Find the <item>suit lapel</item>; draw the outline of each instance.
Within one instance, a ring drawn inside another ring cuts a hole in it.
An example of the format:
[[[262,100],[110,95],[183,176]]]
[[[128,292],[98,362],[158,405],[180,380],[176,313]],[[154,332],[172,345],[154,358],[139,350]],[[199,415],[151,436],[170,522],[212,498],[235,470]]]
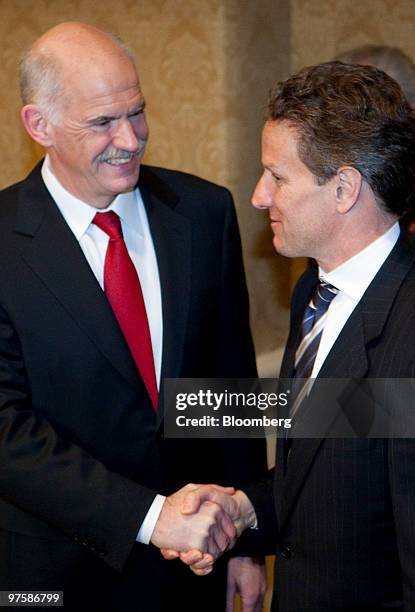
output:
[[[406,236],[402,235],[347,322],[332,348],[319,373],[318,378],[329,378],[360,379],[367,376],[369,367],[367,353],[368,345],[376,340],[382,333],[397,293],[406,275],[414,264],[414,252]],[[314,458],[324,438],[295,438],[292,442],[290,457],[285,475],[282,469],[278,471],[276,486],[283,492],[279,506],[280,527],[283,528],[312,464]],[[325,422],[326,432],[337,415],[337,409],[335,404],[332,414],[327,414],[327,408],[317,401],[319,390],[316,384],[304,409],[306,417],[318,422]],[[292,372],[295,349],[290,362],[285,364],[286,370]],[[300,307],[304,310],[306,303],[303,299]],[[278,458],[282,462],[282,449]],[[324,416],[318,413],[324,409]]]
[[[20,194],[15,230],[24,237],[25,243],[22,253],[23,259],[56,298],[61,305],[113,366],[135,389],[142,386],[136,367],[111,308],[100,286],[92,272],[78,243],[49,194],[40,176],[40,166],[38,166],[23,184]]]
[[[163,322],[163,348],[162,357],[161,380],[166,377],[174,378],[180,376],[190,300],[191,232],[191,226],[190,221],[175,210],[179,198],[150,168],[143,166],[141,170],[139,186],[146,208],[157,257],[161,287]],[[163,417],[162,400],[159,407],[159,420]]]
[[[311,298],[314,288],[318,281],[317,273],[315,268],[308,268],[299,281],[296,288],[292,299],[290,323],[290,330],[281,365],[280,372],[280,378],[292,378],[294,369],[295,355],[299,342],[300,337],[302,320],[305,309]]]

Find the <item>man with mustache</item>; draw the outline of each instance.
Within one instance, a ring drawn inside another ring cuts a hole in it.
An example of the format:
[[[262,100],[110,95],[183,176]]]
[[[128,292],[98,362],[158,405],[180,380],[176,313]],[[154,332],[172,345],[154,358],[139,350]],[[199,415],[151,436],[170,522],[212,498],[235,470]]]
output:
[[[53,28],[36,41],[21,63],[22,121],[30,137],[47,151],[46,158],[20,183],[1,193],[0,359],[0,590],[64,590],[64,609],[106,612],[193,610],[196,593],[203,598],[198,610],[225,609],[225,563],[203,590],[179,562],[173,568],[161,557],[159,547],[201,548],[217,557],[233,539],[235,529],[220,506],[207,501],[200,514],[189,519],[180,514],[181,499],[195,486],[186,483],[243,480],[258,474],[264,466],[263,445],[212,441],[167,441],[163,435],[163,377],[253,377],[256,371],[248,318],[248,304],[236,218],[230,194],[224,189],[190,175],[141,165],[148,136],[144,99],[132,58],[121,42],[91,26],[69,22]],[[230,579],[233,586],[246,567],[254,582],[254,597],[262,598],[264,569],[255,561],[233,559]]]

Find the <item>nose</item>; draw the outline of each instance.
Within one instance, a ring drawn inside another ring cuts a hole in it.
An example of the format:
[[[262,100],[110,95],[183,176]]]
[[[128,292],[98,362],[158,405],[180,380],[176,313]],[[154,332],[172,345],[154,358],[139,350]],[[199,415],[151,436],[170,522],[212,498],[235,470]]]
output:
[[[135,131],[133,126],[127,118],[126,118],[119,121],[116,131],[113,138],[113,144],[115,148],[133,152],[137,151],[139,147],[139,139]]]
[[[267,209],[271,207],[273,203],[271,191],[268,182],[268,181],[264,171],[262,175],[258,181],[251,199],[251,202],[254,207],[258,209],[263,210]]]

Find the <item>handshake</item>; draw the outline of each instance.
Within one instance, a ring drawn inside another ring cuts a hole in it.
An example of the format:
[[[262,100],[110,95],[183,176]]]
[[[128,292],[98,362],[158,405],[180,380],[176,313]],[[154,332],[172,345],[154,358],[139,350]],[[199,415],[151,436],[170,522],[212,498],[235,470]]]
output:
[[[256,525],[256,515],[252,504],[244,492],[230,487],[223,487],[216,485],[201,485],[189,484],[166,498],[151,538],[151,542],[160,549],[165,559],[171,560],[179,558],[198,575],[205,575],[212,571],[214,562],[222,554],[233,547],[237,539],[245,529]]]

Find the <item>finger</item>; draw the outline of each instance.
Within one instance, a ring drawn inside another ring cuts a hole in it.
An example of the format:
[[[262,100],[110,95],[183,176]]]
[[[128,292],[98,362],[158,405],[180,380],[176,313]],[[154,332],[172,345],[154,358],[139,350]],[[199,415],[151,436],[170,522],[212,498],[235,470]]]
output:
[[[265,590],[260,590],[257,595],[249,596],[248,597],[241,592],[241,612],[261,612],[262,608],[263,601],[265,593]]]
[[[218,491],[222,492],[229,495],[234,495],[236,491],[235,487],[216,485],[218,484],[211,484],[207,486],[209,486],[213,488]]]
[[[261,612],[263,608],[262,601],[263,601],[263,597],[260,598],[262,599],[258,602],[257,603],[254,609],[254,612]]]
[[[198,561],[191,565],[192,570],[193,569],[205,569],[213,567],[214,563],[214,558],[209,554],[207,553],[203,555],[202,559]]]
[[[234,611],[234,607],[236,592],[236,584],[234,580],[230,580],[228,576],[226,592],[226,612],[232,612]]]
[[[221,487],[218,485],[202,485],[196,490],[191,491],[185,496],[181,510],[183,514],[192,514],[198,511],[201,505],[205,501],[209,501],[217,503],[220,505],[225,501],[223,495],[232,495],[236,491],[231,487]]]
[[[190,568],[194,574],[195,574],[199,576],[203,576],[208,574],[212,572],[213,568],[213,566],[211,566],[205,569],[193,569],[191,565]]]
[[[261,596],[253,608],[246,608],[246,611],[243,607],[241,610],[241,612],[250,612],[251,609],[252,611],[253,612],[262,612],[263,608],[263,596]]]
[[[214,513],[215,523],[211,526],[210,531],[214,538],[219,549],[222,553],[229,548],[233,546],[237,535],[236,529],[233,522],[222,508],[215,504],[212,504]],[[211,502],[205,502],[203,506],[204,507],[208,508]]]
[[[233,522],[229,516],[226,512],[222,511],[220,517],[220,525],[222,529],[229,539],[230,543],[236,539],[237,535],[237,531],[235,526]]]
[[[220,556],[222,552],[220,548],[217,544],[214,535],[210,534],[209,535],[206,541],[206,548],[205,553],[209,553],[213,558],[215,560]]]
[[[181,561],[187,565],[192,565],[197,562],[202,560],[205,555],[199,550],[195,549],[191,549],[191,550],[184,552],[180,553],[180,557]]]
[[[167,560],[173,560],[179,557],[179,552],[171,549],[160,549],[160,551],[163,557]]]
[[[211,536],[214,540],[218,549],[222,553],[227,549],[230,544],[231,540],[228,536],[226,532],[222,529],[221,522],[211,527]]]

